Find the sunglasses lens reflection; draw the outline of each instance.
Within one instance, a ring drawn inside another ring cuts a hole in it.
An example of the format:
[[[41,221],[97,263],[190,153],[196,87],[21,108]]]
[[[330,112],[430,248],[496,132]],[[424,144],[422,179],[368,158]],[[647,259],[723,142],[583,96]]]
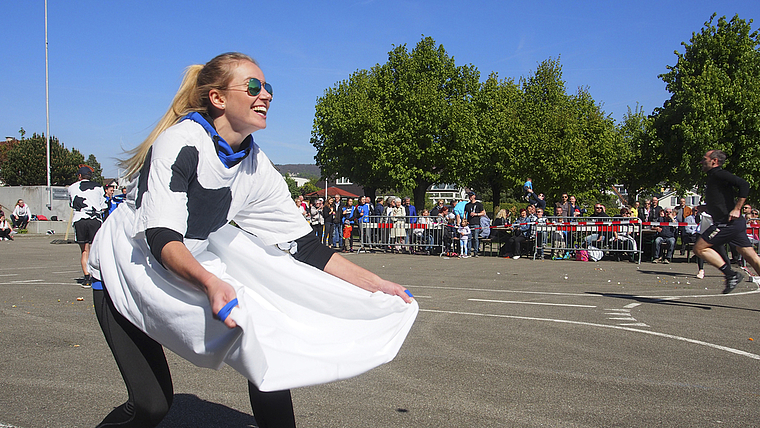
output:
[[[261,83],[258,79],[252,78],[248,80],[248,94],[252,96],[254,96],[258,95],[261,89]]]
[[[254,78],[250,78],[248,82],[248,94],[251,96],[255,96],[259,94],[262,88],[261,83],[258,79]],[[270,96],[273,95],[272,87],[269,83],[265,83],[264,88]]]

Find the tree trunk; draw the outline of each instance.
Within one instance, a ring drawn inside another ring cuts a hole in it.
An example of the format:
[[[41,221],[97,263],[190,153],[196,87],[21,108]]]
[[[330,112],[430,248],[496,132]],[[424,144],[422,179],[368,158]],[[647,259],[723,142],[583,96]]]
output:
[[[373,206],[374,206],[375,201],[375,197],[377,188],[375,187],[370,187],[367,186],[363,187],[364,192],[364,196],[366,196],[370,197],[370,200]]]
[[[501,184],[493,183],[491,185],[493,208],[494,211],[491,218],[495,218],[497,207],[499,207],[500,203],[500,195],[502,188]]]
[[[417,184],[413,191],[414,201],[414,205],[416,209],[419,215],[425,209],[426,199],[426,192],[431,183],[424,181],[417,181]]]

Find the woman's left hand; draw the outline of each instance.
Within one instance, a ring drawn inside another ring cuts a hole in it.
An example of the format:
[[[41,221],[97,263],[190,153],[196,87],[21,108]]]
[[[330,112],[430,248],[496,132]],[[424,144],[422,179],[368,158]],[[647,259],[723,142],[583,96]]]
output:
[[[380,291],[386,294],[398,296],[402,298],[406,303],[411,303],[414,299],[407,292],[406,288],[396,283],[380,278],[377,287],[377,291]]]
[[[336,253],[330,259],[324,269],[324,271],[331,274],[365,290],[372,292],[380,291],[386,294],[400,297],[407,303],[411,303],[414,299],[406,292],[406,288],[396,283],[381,278],[375,274],[353,263]]]

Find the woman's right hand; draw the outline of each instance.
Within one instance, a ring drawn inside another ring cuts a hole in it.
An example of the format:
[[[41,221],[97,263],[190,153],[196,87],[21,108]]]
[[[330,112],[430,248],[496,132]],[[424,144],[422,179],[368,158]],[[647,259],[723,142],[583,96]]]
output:
[[[214,280],[210,281],[210,284],[206,284],[206,292],[211,306],[212,312],[216,315],[228,303],[236,298],[236,293],[233,287],[228,283],[214,276]],[[233,319],[228,316],[223,322],[228,328],[235,328],[237,325]]]
[[[207,270],[195,259],[185,245],[179,241],[171,241],[164,246],[161,253],[161,257],[165,267],[182,278],[187,280],[202,290],[207,294],[213,314],[215,315],[229,302],[236,298],[236,292],[232,286]],[[233,328],[238,325],[229,317],[224,322],[229,328]]]

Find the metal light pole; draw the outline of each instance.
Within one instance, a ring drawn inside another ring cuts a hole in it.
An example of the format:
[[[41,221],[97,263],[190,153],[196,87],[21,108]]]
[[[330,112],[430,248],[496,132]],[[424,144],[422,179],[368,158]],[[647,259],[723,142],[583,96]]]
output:
[[[46,166],[47,178],[47,190],[49,199],[47,207],[50,211],[52,208],[52,198],[51,177],[50,164],[51,166],[50,155],[50,137],[49,110],[49,93],[48,50],[48,35],[47,4],[47,0],[45,0],[45,20],[44,18],[45,26],[45,68],[46,100],[46,154],[47,162]]]

